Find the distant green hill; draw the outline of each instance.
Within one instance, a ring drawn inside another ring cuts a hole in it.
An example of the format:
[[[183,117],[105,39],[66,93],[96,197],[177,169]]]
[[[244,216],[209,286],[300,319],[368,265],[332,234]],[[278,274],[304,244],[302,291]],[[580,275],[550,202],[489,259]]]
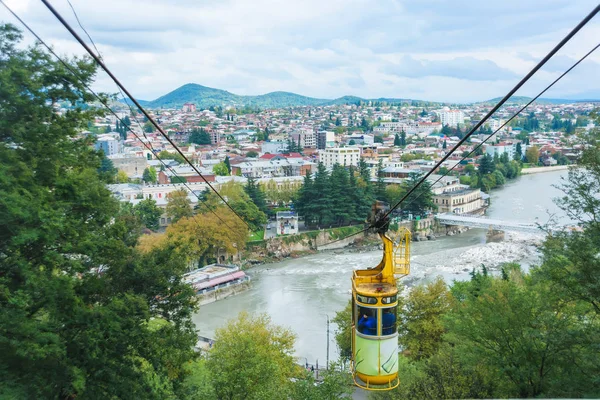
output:
[[[593,101],[591,100],[580,100],[564,99],[542,98],[536,99],[536,103],[541,104],[564,104],[575,103],[585,101]],[[506,103],[526,104],[533,98],[524,96],[512,96]],[[497,97],[480,103],[498,103],[503,97]]]
[[[354,96],[344,96],[337,99],[321,99],[304,96],[293,93],[280,91],[254,96],[247,96],[239,95],[223,90],[208,87],[196,84],[189,83],[178,88],[171,92],[151,101],[145,101],[139,100],[142,105],[151,109],[164,108],[180,108],[185,103],[193,103],[200,108],[207,108],[211,106],[247,106],[263,108],[276,108],[298,106],[318,106],[348,104],[352,104],[360,102],[376,101],[392,103],[398,103],[404,101],[411,101],[406,99],[395,99],[389,98],[383,99],[365,99]]]
[[[403,103],[409,102],[417,106],[427,107],[438,106],[445,103],[397,98],[387,98],[367,99],[349,95],[334,99],[323,99],[304,96],[293,93],[280,91],[254,96],[248,96],[238,95],[224,90],[212,88],[192,83],[188,83],[152,101],[138,100],[144,106],[152,109],[167,108],[181,108],[184,103],[192,103],[202,110],[213,106],[231,106],[240,107],[244,106],[257,107],[262,109],[269,108],[278,108],[300,106],[318,106],[356,104],[360,102]],[[563,104],[579,102],[583,100],[553,99],[543,98],[536,101],[540,104]],[[531,97],[519,96],[512,96],[508,103],[524,104],[530,101]],[[498,97],[490,100],[474,103],[477,104],[495,104],[502,99]]]

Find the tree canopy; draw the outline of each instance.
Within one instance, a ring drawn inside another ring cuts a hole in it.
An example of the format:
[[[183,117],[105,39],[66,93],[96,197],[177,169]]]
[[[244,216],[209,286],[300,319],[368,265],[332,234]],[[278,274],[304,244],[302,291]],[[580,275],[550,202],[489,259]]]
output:
[[[323,164],[319,163],[315,176],[309,173],[305,176],[303,185],[299,190],[294,201],[295,208],[305,219],[305,223],[310,226],[321,226],[335,225],[340,226],[364,222],[368,216],[373,199],[371,192],[371,187],[368,177],[363,176],[361,171],[352,166],[346,167],[336,164],[330,174]]]
[[[184,365],[195,357],[192,348],[196,340],[190,317],[195,308],[191,288],[180,279],[185,267],[184,260],[166,247],[142,254],[135,247],[140,230],[138,218],[121,211],[119,203],[112,195],[98,171],[102,162],[102,155],[92,149],[92,138],[80,135],[89,121],[103,114],[91,105],[95,99],[71,73],[38,45],[27,47],[19,45],[21,33],[11,25],[0,25],[0,225],[0,353],[3,357],[0,372],[0,398],[80,398],[95,399],[140,398],[152,399],[185,398],[179,389],[186,375]],[[86,58],[66,60],[87,85],[92,85],[96,65]],[[67,111],[57,114],[54,104],[68,103]]]
[[[191,217],[193,214],[193,210],[191,206],[191,202],[188,196],[188,192],[184,188],[169,193],[167,200],[166,213],[171,218],[172,222],[176,222],[182,218],[187,217]]]

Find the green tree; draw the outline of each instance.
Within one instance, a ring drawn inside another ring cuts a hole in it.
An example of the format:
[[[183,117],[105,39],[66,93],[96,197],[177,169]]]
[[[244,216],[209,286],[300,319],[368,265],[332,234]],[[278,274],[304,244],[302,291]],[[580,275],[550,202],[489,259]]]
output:
[[[588,142],[577,162],[579,168],[570,168],[567,178],[557,187],[564,193],[562,197],[555,199],[556,204],[564,211],[571,221],[575,221],[582,231],[575,231],[555,232],[546,239],[542,248],[543,262],[539,270],[540,274],[553,283],[554,287],[562,292],[565,298],[584,302],[590,305],[596,313],[600,315],[600,277],[598,273],[600,266],[600,261],[597,256],[600,250],[600,135],[597,131],[593,131],[588,138]]]
[[[406,134],[404,130],[402,130],[400,134],[400,146],[405,147],[407,143],[406,142]]]
[[[150,167],[144,169],[143,176],[142,178],[144,182],[149,183],[153,183],[153,184],[157,182],[157,173],[154,167],[150,166]]]
[[[195,128],[191,131],[190,135],[189,142],[201,145],[210,145],[211,143],[211,138],[209,133],[207,132],[202,128]]]
[[[351,374],[337,363],[334,363],[329,366],[329,369],[320,373],[321,381],[317,383],[313,373],[305,371],[295,383],[292,390],[291,399],[296,400],[326,400],[351,399],[354,391],[353,380]]]
[[[386,196],[386,191],[385,193],[386,186],[384,178],[385,178],[385,174],[383,165],[383,161],[380,157],[378,164],[377,171],[377,179],[375,189],[375,196],[377,200],[385,200]]]
[[[307,171],[302,186],[297,193],[294,200],[295,209],[296,209],[299,215],[304,217],[305,223],[308,226],[313,226],[317,221],[317,216],[318,214],[313,201],[317,197],[314,192],[312,175],[310,171]]]
[[[209,371],[205,357],[201,357],[189,363],[186,367],[187,375],[182,385],[182,394],[184,398],[210,400],[217,400],[217,396],[211,381],[211,372]]]
[[[401,184],[402,192],[402,196],[410,191],[413,187],[417,187],[400,206],[400,210],[407,211],[415,215],[423,215],[426,211],[435,210],[436,208],[433,199],[432,184],[426,180],[418,186],[417,185],[422,175],[416,173],[412,175]],[[396,204],[401,198],[397,198],[390,204]]]
[[[525,157],[528,163],[535,165],[537,165],[539,161],[539,149],[535,146],[529,146],[526,151]]]
[[[156,250],[143,255],[135,247],[139,234],[137,218],[123,211],[99,174],[101,155],[91,149],[92,139],[79,136],[89,121],[104,114],[92,105],[96,100],[60,62],[55,61],[39,44],[29,47],[19,44],[21,33],[11,25],[0,25],[0,194],[0,352],[3,361],[0,370],[0,396],[6,398],[49,399],[181,398],[179,388],[186,374],[184,366],[195,357],[192,347],[197,340],[190,317],[194,309],[193,290],[180,279],[185,269],[184,260],[168,250]],[[65,60],[87,86],[93,84],[96,65],[85,57]],[[65,104],[70,111],[56,114],[55,104]]]
[[[394,141],[394,146],[401,146],[401,140],[398,134],[395,134]]]
[[[227,168],[228,173],[227,174],[227,175],[231,175],[232,168],[231,167],[229,156],[226,156],[224,160],[224,163]]]
[[[331,211],[333,223],[339,226],[345,225],[355,219],[354,208],[350,205],[352,200],[349,179],[348,169],[336,163],[333,167],[329,180],[329,185],[330,203],[329,207]]]
[[[351,357],[352,347],[352,302],[350,299],[344,309],[338,311],[332,321],[337,327],[335,331],[335,340],[338,347],[340,356],[343,362],[349,361]]]
[[[223,197],[227,198],[227,202],[236,212],[250,227],[251,231],[258,231],[267,221],[265,213],[261,211],[248,195],[241,184],[231,181],[221,186],[219,192]],[[206,201],[202,202],[201,209],[204,212],[218,205],[224,205],[220,199],[213,191],[206,195]],[[235,222],[239,224],[239,220]]]
[[[165,150],[162,151],[158,153],[158,159],[163,160],[168,160],[170,159],[175,161],[179,164],[184,164],[186,163],[184,158],[178,153],[172,153]]]
[[[99,169],[98,167],[98,172],[102,180],[108,183],[112,183],[116,180],[116,176],[118,171],[114,166],[113,162],[105,156],[104,152],[100,150],[101,163]]]
[[[590,343],[584,338],[595,330],[578,323],[579,317],[574,304],[569,304],[556,297],[547,285],[534,283],[530,277],[524,275],[517,269],[513,269],[503,278],[486,278],[487,283],[478,294],[474,291],[459,299],[460,303],[447,316],[448,339],[460,353],[469,354],[471,360],[481,360],[485,368],[492,370],[504,378],[506,393],[498,393],[495,397],[554,397],[555,392],[559,397],[579,397],[584,395],[577,386],[566,383],[576,378],[579,364],[583,353],[580,344]],[[559,380],[563,385],[554,385]]]
[[[505,178],[501,171],[500,170],[496,170],[493,174],[495,179],[496,185],[497,186],[501,186],[505,184]]]
[[[517,143],[515,152],[514,156],[514,160],[518,161],[522,160],[523,156],[521,143]]]
[[[404,354],[416,360],[432,356],[437,350],[441,343],[445,330],[442,318],[451,308],[453,299],[451,294],[443,280],[440,278],[426,285],[420,285],[413,288],[407,298],[403,298],[399,307],[402,311],[399,315],[398,327],[399,337],[399,342],[404,349]]]
[[[352,139],[347,143],[351,146],[357,145],[356,144],[356,143],[354,139]]]
[[[265,399],[286,398],[290,396],[293,384],[290,380],[294,375],[296,367],[294,363],[294,349],[295,335],[287,329],[274,325],[266,314],[252,316],[242,312],[236,319],[229,321],[226,326],[217,330],[215,337],[215,343],[209,353],[207,363],[210,373],[212,384],[219,399]]]
[[[255,151],[251,150],[246,153],[246,157],[253,158],[257,158],[259,154]]]
[[[213,173],[214,173],[219,176],[229,176],[229,170],[224,162],[220,162],[220,163],[214,165],[213,168]]]
[[[442,149],[446,150],[445,149],[447,148],[447,142],[445,139],[443,142]]]
[[[167,198],[166,213],[171,219],[173,223],[179,220],[184,217],[191,217],[193,214],[193,210],[191,206],[191,202],[185,189],[179,189],[168,194]]]
[[[118,170],[117,173],[115,180],[116,183],[127,183],[129,182],[129,178],[126,172],[122,170]]]
[[[134,211],[135,215],[139,218],[143,225],[152,230],[156,231],[159,227],[159,219],[162,214],[161,209],[156,205],[156,201],[149,199],[144,199],[134,206]]]
[[[484,175],[489,174],[493,172],[495,168],[493,159],[490,155],[486,153],[479,160],[479,166],[478,170],[480,175]]]
[[[143,127],[143,131],[147,133],[151,133],[154,132],[154,125],[149,121],[148,121],[144,123]]]
[[[249,178],[244,188],[245,191],[249,197],[254,203],[258,208],[261,211],[266,214],[269,212],[267,205],[265,193],[262,190],[259,185],[254,178]]]
[[[333,218],[331,207],[331,198],[329,190],[329,175],[324,164],[320,162],[318,165],[314,180],[312,187],[312,193],[319,194],[311,202],[311,210],[313,210],[319,227],[323,227],[330,224],[332,222]]]

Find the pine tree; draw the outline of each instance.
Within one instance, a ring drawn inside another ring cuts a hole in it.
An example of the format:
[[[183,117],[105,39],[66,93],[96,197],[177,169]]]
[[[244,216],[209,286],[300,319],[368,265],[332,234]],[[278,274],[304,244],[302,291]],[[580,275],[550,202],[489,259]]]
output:
[[[397,146],[401,146],[401,142],[400,138],[398,134],[395,134],[394,141],[394,146],[399,147]]]
[[[492,157],[486,153],[479,160],[479,174],[481,175],[485,175],[493,172],[494,170],[494,163]]]
[[[384,179],[384,173],[383,160],[379,159],[378,167],[377,172],[377,181],[375,191],[375,198],[378,200],[385,201],[386,197],[385,193],[386,185]]]
[[[514,157],[515,160],[519,161],[521,160],[523,155],[522,152],[522,148],[521,143],[517,143],[515,152]]]
[[[339,226],[346,225],[351,219],[353,215],[352,208],[351,187],[350,189],[348,171],[345,167],[338,164],[334,164],[331,175],[329,179],[330,207],[331,210],[333,223]]]
[[[400,136],[400,146],[404,147],[405,145],[406,147],[406,134],[404,130],[402,130]]]
[[[331,201],[331,197],[329,189],[329,174],[324,164],[320,162],[318,165],[314,180],[313,189],[313,193],[317,196],[310,202],[314,208],[310,211],[314,211],[317,221],[319,227],[323,227],[332,223]]]
[[[305,223],[308,226],[313,226],[316,221],[316,215],[313,210],[312,202],[315,197],[313,189],[313,181],[311,172],[308,170],[304,178],[303,186],[299,190],[297,194],[294,202],[295,208],[299,215],[304,217]]]
[[[442,149],[446,149],[447,147],[447,142],[445,139],[443,142]]]
[[[225,166],[226,165],[229,175],[231,174],[231,170],[232,170],[230,162],[229,156],[226,156],[224,162]]]
[[[260,187],[254,178],[249,177],[244,189],[250,198],[258,208],[261,211],[266,214],[267,214],[269,210],[267,206],[266,198],[265,194]]]

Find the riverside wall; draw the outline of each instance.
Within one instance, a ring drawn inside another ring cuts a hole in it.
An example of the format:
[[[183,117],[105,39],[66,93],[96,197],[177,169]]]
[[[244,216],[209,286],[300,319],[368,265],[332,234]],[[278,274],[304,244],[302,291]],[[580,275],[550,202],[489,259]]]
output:
[[[568,170],[570,166],[566,165],[560,165],[558,166],[537,167],[529,168],[525,168],[521,170],[521,174],[523,175],[539,173],[558,171],[564,170]]]
[[[280,236],[266,240],[252,243],[248,243],[245,259],[247,263],[252,264],[273,261],[288,257],[293,257],[324,250],[331,250],[343,248],[352,245],[357,247],[381,243],[377,234],[371,233],[367,235],[363,233],[357,234],[350,237],[345,237],[361,230],[363,226],[358,227],[345,227],[306,232],[293,235]],[[438,236],[457,234],[469,228],[459,227],[448,227],[440,224],[431,216],[417,221],[403,221],[398,224],[399,228],[403,227],[409,229],[415,241],[431,240]]]

